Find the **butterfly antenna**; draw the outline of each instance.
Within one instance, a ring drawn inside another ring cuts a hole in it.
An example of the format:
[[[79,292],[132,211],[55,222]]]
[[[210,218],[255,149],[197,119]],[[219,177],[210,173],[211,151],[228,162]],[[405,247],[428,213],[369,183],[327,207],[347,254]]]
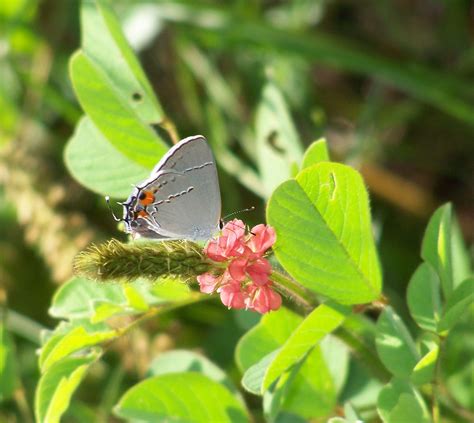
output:
[[[248,208],[236,211],[233,212],[223,217],[222,220],[224,220],[228,219],[228,218],[240,213],[246,212],[250,212],[255,210],[255,207],[253,206]]]
[[[113,217],[116,222],[121,222],[125,220],[122,218],[118,218],[115,214],[111,207],[110,202],[110,198],[109,196],[105,196],[105,200],[111,213]],[[119,204],[121,204],[120,202]]]

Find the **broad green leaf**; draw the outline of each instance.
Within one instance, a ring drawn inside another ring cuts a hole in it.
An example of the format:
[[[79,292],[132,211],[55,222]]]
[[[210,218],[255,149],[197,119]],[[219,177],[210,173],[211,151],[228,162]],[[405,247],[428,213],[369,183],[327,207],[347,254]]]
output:
[[[110,330],[102,332],[89,333],[81,326],[79,326],[74,328],[68,333],[63,336],[61,336],[59,340],[55,337],[51,338],[46,345],[40,356],[39,362],[42,373],[43,372],[47,371],[50,367],[60,360],[76,351],[89,347],[97,345],[105,341],[111,340],[119,335],[117,331],[113,330]],[[53,344],[53,346],[48,346],[49,342]]]
[[[93,314],[94,309],[93,305],[94,301],[108,301],[112,303],[121,305],[125,303],[125,297],[121,286],[117,284],[100,284],[96,282],[81,278],[75,277],[60,287],[56,292],[53,298],[49,312],[53,317],[60,318],[75,319],[89,317]]]
[[[308,147],[303,156],[302,169],[309,167],[323,161],[330,161],[326,140],[323,138],[314,142]]]
[[[378,354],[382,362],[393,375],[402,378],[409,378],[413,370],[420,358],[414,342],[408,330],[398,315],[393,311],[391,307],[386,307],[378,319],[377,323],[376,346]]]
[[[268,222],[275,228],[277,235],[274,251],[279,261],[288,273],[300,283],[311,290],[329,297],[343,304],[353,304],[369,302],[377,298],[381,290],[381,276],[371,228],[367,191],[359,174],[348,166],[326,162],[322,162],[300,172],[295,180],[286,181],[277,188],[270,199],[267,211]]]
[[[454,288],[453,281],[452,252],[452,247],[451,243],[452,237],[451,233],[452,217],[452,208],[451,204],[446,204],[435,211],[430,220],[426,229],[422,244],[422,248],[421,255],[424,260],[431,264],[438,274],[441,281],[441,285],[445,298],[449,298]]]
[[[192,371],[201,373],[210,379],[223,385],[233,393],[239,401],[243,401],[239,391],[225,372],[207,358],[194,352],[183,350],[172,350],[160,354],[152,361],[148,372],[150,376],[159,376],[163,374],[174,373],[180,373]]]
[[[55,423],[59,422],[62,415],[68,408],[71,397],[81,381],[90,365],[99,358],[96,354],[92,354],[86,357],[69,357],[57,362],[46,371],[41,377],[37,386],[35,396],[35,415],[37,423]]]
[[[10,335],[7,331],[3,323],[0,320],[0,402],[11,397],[16,387],[17,379],[16,359],[13,341]]]
[[[326,353],[334,349],[328,343],[324,356],[318,348],[314,348],[307,357],[282,375],[275,386],[265,393],[266,413],[278,413],[278,422],[282,411],[297,409],[297,404],[303,404],[307,414],[317,416],[321,405],[331,403],[341,376],[331,369],[331,362],[327,358]],[[263,378],[269,361],[278,353],[278,349],[290,336],[303,319],[287,309],[281,308],[280,310],[264,315],[259,323],[245,334],[239,342],[236,351],[236,362],[242,370],[248,369],[244,376],[244,386],[256,394],[260,395]],[[321,360],[323,356],[328,364]],[[342,367],[344,367],[344,358],[342,358]],[[340,353],[336,356],[341,358]]]
[[[74,178],[87,188],[100,194],[118,198],[126,198],[130,193],[132,184],[135,184],[148,177],[151,168],[142,166],[131,160],[113,146],[95,126],[88,117],[83,117],[77,125],[74,133],[66,147],[64,157],[67,168]]]
[[[122,418],[154,423],[162,421],[191,422],[201,422],[205,423],[212,422],[248,422],[247,412],[242,405],[231,393],[227,388],[199,373],[185,372],[181,373],[166,374],[147,379],[139,383],[130,389],[123,395],[115,409],[116,414]]]
[[[193,294],[186,285],[170,279],[163,279],[154,284],[138,280],[125,286],[111,283],[105,284],[77,277],[64,284],[56,291],[49,311],[51,315],[58,318],[75,319],[87,318],[96,323],[104,320],[116,314],[135,314],[143,311],[145,305],[156,305],[168,302],[186,301]],[[134,305],[131,300],[141,302]],[[132,300],[131,296],[137,297]]]
[[[415,366],[411,377],[411,381],[416,385],[420,385],[431,382],[433,378],[438,357],[439,351],[439,346],[435,345],[432,350],[426,353]]]
[[[260,104],[257,111],[256,124],[256,138],[258,165],[266,193],[268,197],[279,184],[291,177],[291,166],[292,162],[299,163],[303,154],[301,144],[284,99],[281,93],[273,82],[268,82],[264,87]]]
[[[94,124],[112,145],[129,159],[146,168],[152,168],[163,155],[167,149],[163,141],[159,139],[153,130],[138,117],[137,112],[124,101],[119,91],[101,68],[82,51],[78,51],[70,59],[70,75],[75,92],[82,107]]]
[[[160,123],[164,117],[164,113],[142,68],[121,29],[118,21],[108,2],[104,0],[82,0],[81,5],[81,28],[82,48],[89,58],[103,70],[112,84],[119,92],[123,100],[130,107],[135,110],[140,119],[147,123]]]
[[[426,263],[422,263],[417,269],[410,280],[407,290],[407,301],[411,316],[422,329],[429,331],[436,332],[441,313],[441,300],[440,281],[438,276],[430,264]]]
[[[319,418],[327,416],[336,405],[337,395],[336,389],[333,378],[328,367],[327,361],[321,351],[320,346],[316,346],[304,359],[300,367],[296,366],[293,371],[297,371],[297,376],[289,382],[290,386],[285,393],[282,404],[282,408],[287,411],[294,413],[309,420],[315,418]]]
[[[248,368],[244,374],[242,380],[242,385],[247,391],[252,393],[256,395],[261,395],[264,379],[269,366],[277,355],[281,349],[278,349],[268,354],[255,364]]]
[[[444,308],[444,312],[438,327],[439,332],[450,330],[474,302],[474,277],[465,280],[457,287],[449,298]]]
[[[397,379],[393,379],[390,383],[383,388],[378,397],[377,408],[382,419],[386,423],[406,423],[410,422],[423,423],[430,423],[431,419],[426,406],[420,394],[412,385],[405,381]]]
[[[325,336],[333,331],[342,324],[346,317],[350,313],[350,309],[335,303],[328,302],[318,306],[298,327],[288,339],[273,360],[266,371],[262,386],[262,393],[270,387],[277,379],[281,374],[299,361],[307,354],[309,350],[322,340]]]
[[[243,372],[245,371],[265,357],[265,356],[278,348],[286,341],[296,328],[303,320],[302,318],[286,308],[282,307],[279,310],[266,314],[261,318],[260,322],[239,339],[235,352],[235,359],[239,369]]]

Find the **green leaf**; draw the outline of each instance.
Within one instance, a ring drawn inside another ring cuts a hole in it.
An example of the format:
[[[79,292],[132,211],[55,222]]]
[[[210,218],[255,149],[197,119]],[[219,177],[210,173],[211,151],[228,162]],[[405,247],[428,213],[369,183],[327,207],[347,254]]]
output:
[[[95,126],[88,117],[83,117],[77,125],[74,133],[67,144],[64,157],[67,168],[74,178],[84,186],[97,193],[117,198],[126,198],[130,193],[132,185],[148,177],[150,169],[142,166],[129,159],[112,145]]]
[[[225,386],[239,401],[244,402],[237,388],[225,372],[207,358],[194,352],[183,350],[172,350],[160,354],[151,362],[148,374],[154,376],[158,376],[170,373],[180,373],[193,371],[201,373],[210,379]]]
[[[125,297],[121,286],[117,284],[99,284],[96,282],[81,278],[75,277],[64,284],[57,290],[53,298],[49,313],[54,317],[59,318],[76,319],[93,316],[94,308],[94,301],[108,301],[115,304],[121,304],[125,303]]]
[[[330,160],[326,140],[323,138],[313,142],[313,143],[308,147],[303,156],[302,169],[306,168],[321,162]]]
[[[327,344],[323,355],[318,347],[314,348],[303,361],[294,366],[282,375],[275,386],[265,393],[264,397],[265,407],[265,413],[273,415],[278,414],[278,422],[281,415],[280,410],[293,410],[297,413],[300,406],[300,413],[304,410],[306,416],[321,416],[321,410],[333,402],[341,376],[331,368],[331,362],[325,354],[334,350],[334,345]],[[239,341],[236,351],[236,362],[242,370],[248,369],[244,376],[243,386],[260,396],[263,378],[268,364],[279,351],[279,347],[287,340],[303,319],[285,308],[281,308],[277,311],[264,315],[259,323],[245,334]],[[337,357],[342,359],[342,368],[345,360],[338,352]],[[321,343],[325,344],[326,340]]]
[[[92,354],[86,357],[69,357],[57,362],[48,369],[41,377],[37,386],[35,396],[35,414],[37,423],[55,423],[59,422],[62,415],[67,409],[72,395],[85,375],[86,372],[91,364],[98,359],[97,354]]]
[[[248,422],[248,417],[246,411],[242,405],[230,392],[227,388],[199,373],[187,372],[181,373],[167,374],[147,379],[134,386],[123,395],[115,409],[116,414],[123,418],[155,423],[160,421],[193,422]]]
[[[278,310],[264,315],[258,324],[251,329],[239,339],[235,352],[235,359],[239,369],[243,372],[245,371],[265,357],[265,356],[278,348],[286,341],[296,328],[303,320],[302,318],[286,308],[282,307]]]
[[[42,372],[46,371],[54,364],[65,357],[75,352],[85,348],[97,345],[105,341],[113,339],[119,335],[115,330],[104,331],[102,332],[88,333],[83,326],[79,326],[72,329],[71,331],[57,339],[57,335],[49,339],[40,355],[39,363]]]
[[[82,0],[81,5],[81,27],[82,49],[93,62],[103,70],[112,84],[119,92],[122,98],[137,114],[145,123],[158,123],[162,121],[164,113],[140,64],[121,30],[120,25],[108,2],[103,0]]]
[[[322,353],[320,346],[316,346],[303,360],[300,366],[296,366],[289,370],[291,380],[285,380],[284,374],[277,383],[289,384],[289,387],[284,387],[284,394],[282,404],[282,409],[296,414],[303,417],[308,420],[327,416],[333,410],[336,405],[337,399],[337,393],[333,378],[329,370],[327,361]],[[291,377],[292,371],[297,372],[297,376]]]
[[[329,297],[343,304],[353,304],[369,302],[377,298],[381,290],[381,276],[371,228],[368,196],[361,177],[355,170],[340,164],[322,162],[300,172],[295,180],[286,181],[277,188],[270,199],[267,211],[268,222],[275,228],[277,235],[274,251],[279,261],[288,273],[300,283],[311,290]]]
[[[453,277],[454,289],[458,287],[460,283],[473,274],[470,256],[464,242],[460,226],[455,215],[453,215],[451,229],[451,245],[452,257]]]
[[[431,382],[433,379],[439,352],[439,346],[434,344],[434,347],[424,355],[416,365],[413,370],[411,381],[416,385],[420,385]]]
[[[264,357],[259,361],[255,364],[248,368],[244,374],[242,380],[242,385],[247,391],[252,393],[256,395],[261,395],[264,379],[269,366],[277,355],[281,349],[277,349]]]
[[[125,285],[123,288],[125,296],[127,300],[127,306],[139,312],[146,312],[149,308],[149,304],[140,291],[135,288],[134,286],[130,285]]]
[[[346,383],[349,370],[349,347],[333,335],[326,335],[320,343],[321,349],[334,383],[335,391],[339,394]]]
[[[429,331],[436,332],[441,313],[441,302],[440,281],[438,276],[431,265],[427,263],[422,263],[417,269],[410,280],[407,290],[407,301],[411,316],[422,329]]]
[[[386,307],[378,319],[377,323],[376,346],[378,354],[382,362],[392,374],[401,378],[409,378],[413,370],[420,358],[413,340],[408,330],[398,315],[393,311],[391,307]]]
[[[137,164],[151,169],[167,150],[166,146],[151,128],[140,119],[135,110],[126,103],[118,90],[100,67],[83,52],[78,50],[70,59],[70,74],[75,92],[82,107],[94,124],[112,145],[129,159]]]
[[[313,347],[327,335],[341,325],[351,310],[335,303],[328,302],[318,306],[298,327],[288,339],[273,360],[266,371],[261,390],[262,393],[270,387],[282,373],[302,359],[308,352]]]
[[[469,278],[462,282],[454,291],[446,303],[441,321],[439,322],[438,331],[443,332],[452,328],[468,309],[470,305],[474,302],[474,276],[473,278]]]
[[[156,305],[168,302],[175,302],[184,301],[193,294],[185,284],[177,283],[176,280],[163,279],[154,284],[138,280],[124,286],[119,284],[101,284],[94,281],[76,277],[61,286],[55,293],[49,312],[53,317],[71,319],[80,319],[87,318],[96,323],[104,320],[116,314],[136,314],[145,310],[145,306]]]
[[[13,340],[2,322],[0,320],[0,402],[10,398],[13,394],[16,387],[17,381],[16,356],[15,356]]]
[[[379,395],[377,405],[378,411],[382,419],[386,423],[405,423],[409,422],[426,423],[432,422],[423,399],[417,390],[408,382],[397,379],[393,379],[390,383],[383,388]]]
[[[441,281],[441,285],[445,298],[449,298],[454,288],[453,283],[452,250],[451,241],[452,237],[451,233],[452,217],[452,206],[448,203],[435,211],[430,220],[426,229],[422,244],[422,248],[421,255],[424,260],[431,264],[438,274]]]
[[[256,129],[258,165],[265,189],[268,197],[280,183],[291,177],[291,166],[292,162],[300,163],[303,154],[301,144],[284,99],[281,93],[273,82],[268,82],[264,87],[261,100],[257,111],[256,124]]]

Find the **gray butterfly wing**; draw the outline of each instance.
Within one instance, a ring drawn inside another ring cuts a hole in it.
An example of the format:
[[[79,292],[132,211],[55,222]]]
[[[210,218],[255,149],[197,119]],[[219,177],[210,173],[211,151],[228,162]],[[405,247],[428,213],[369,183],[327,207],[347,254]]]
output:
[[[146,219],[138,219],[142,227],[137,231],[140,236],[151,238],[180,238],[197,240],[211,238],[217,232],[221,213],[221,200],[215,161],[209,146],[205,138],[201,136],[195,136],[184,139],[176,145],[167,153],[153,170],[150,177],[136,188],[140,190],[155,191],[153,204],[148,205],[146,210],[150,216]]]

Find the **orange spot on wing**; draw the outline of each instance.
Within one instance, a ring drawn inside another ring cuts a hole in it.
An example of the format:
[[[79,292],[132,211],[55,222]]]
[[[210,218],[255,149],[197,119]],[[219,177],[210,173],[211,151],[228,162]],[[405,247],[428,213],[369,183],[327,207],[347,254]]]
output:
[[[155,200],[154,194],[150,191],[143,191],[140,193],[139,200],[140,204],[141,204],[145,206],[152,204]]]

